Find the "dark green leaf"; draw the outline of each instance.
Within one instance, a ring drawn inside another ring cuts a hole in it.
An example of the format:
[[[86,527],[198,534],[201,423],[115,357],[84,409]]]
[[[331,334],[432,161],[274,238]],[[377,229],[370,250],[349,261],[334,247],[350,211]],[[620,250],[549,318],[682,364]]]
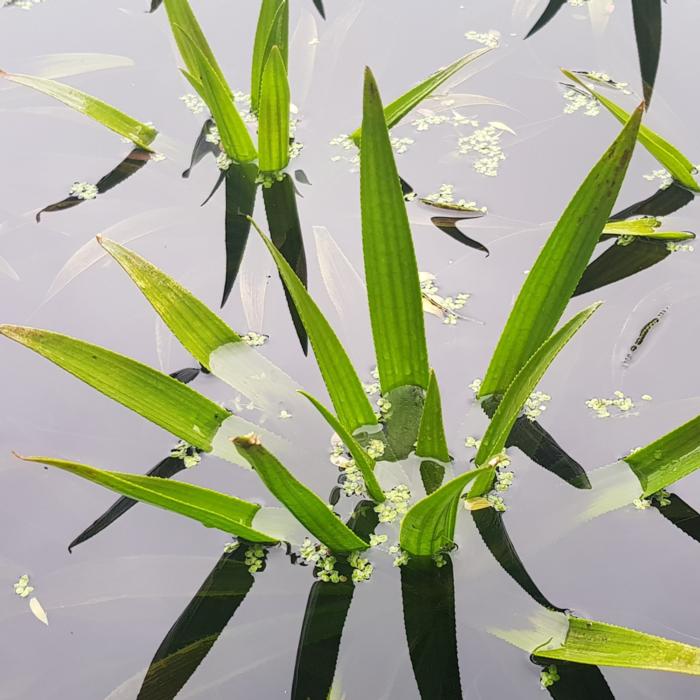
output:
[[[661,47],[662,23],[661,0],[632,0],[632,5],[636,40],[643,86],[644,98],[648,109],[651,100],[658,67]]]

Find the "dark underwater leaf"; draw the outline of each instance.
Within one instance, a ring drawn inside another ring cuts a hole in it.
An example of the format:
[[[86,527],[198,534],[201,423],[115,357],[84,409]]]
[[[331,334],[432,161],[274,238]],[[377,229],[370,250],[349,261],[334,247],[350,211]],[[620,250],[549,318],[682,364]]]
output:
[[[421,698],[460,700],[462,696],[457,648],[453,567],[449,555],[444,555],[444,565],[438,568],[431,560],[411,560],[401,568],[401,586],[405,632],[413,671]]]
[[[528,573],[515,548],[508,534],[503,521],[503,515],[492,507],[471,511],[476,526],[484,542],[494,558],[508,575],[534,600],[541,605],[550,609],[564,612],[564,609],[553,605],[539,589]]]
[[[220,151],[219,147],[214,143],[205,139],[214,123],[212,119],[207,119],[204,123],[196,140],[192,153],[189,167],[182,173],[182,178],[188,178],[194,166],[202,160],[206,155],[210,153],[216,156]]]
[[[617,213],[610,217],[610,221],[620,221],[635,216],[665,216],[675,212],[694,200],[694,193],[674,181],[669,187],[660,189],[650,197],[634,204]]]
[[[632,5],[636,40],[643,86],[643,92],[647,110],[651,100],[659,62],[662,31],[662,19],[661,0],[632,0]]]
[[[136,700],[173,700],[199,666],[253,586],[254,578],[245,562],[245,555],[249,545],[241,544],[235,551],[223,554],[200,588],[162,641],[151,662]]]
[[[256,179],[258,170],[256,164],[240,164],[232,163],[225,173],[226,192],[225,233],[226,266],[224,290],[222,296],[221,307],[225,305],[237,277],[245,250],[251,225],[248,217],[252,217],[254,210],[257,188]]]
[[[547,688],[550,697],[556,700],[615,700],[611,690],[600,669],[596,666],[563,661],[556,661],[556,667],[559,680]],[[552,663],[543,659],[535,662],[548,668]]]
[[[631,276],[660,262],[671,254],[665,243],[660,241],[638,239],[627,245],[619,245],[615,243],[589,264],[579,282],[572,296],[577,296],[600,288]]]
[[[690,537],[700,543],[700,514],[676,494],[668,494],[667,498],[671,502],[665,505],[660,504],[658,498],[652,498],[652,505],[657,508],[660,514]]]
[[[96,183],[96,187],[99,195],[113,188],[127,179],[146,165],[152,155],[149,151],[139,148],[134,148],[125,159]],[[60,211],[74,207],[88,200],[73,196],[69,196],[62,200],[53,204],[49,205],[41,210],[36,214],[36,221],[39,222],[43,213],[50,212]]]
[[[467,236],[460,231],[457,226],[457,222],[468,219],[475,218],[471,216],[461,216],[459,217],[431,217],[431,222],[440,230],[458,242],[466,246],[480,251],[485,253],[487,257],[490,253],[488,249],[481,243]]]
[[[285,174],[282,180],[273,182],[271,186],[263,188],[263,195],[269,231],[272,242],[292,268],[303,284],[307,287],[307,272],[306,259],[302,234],[296,202],[296,198],[293,183],[289,175]],[[304,354],[308,354],[308,336],[291,297],[285,286],[285,295],[294,326]]]
[[[151,0],[151,5],[148,13],[152,13],[156,11],[161,5],[163,1],[164,0]]]
[[[314,5],[323,19],[325,20],[326,18],[323,0],[313,0]]]
[[[547,6],[539,18],[524,38],[528,38],[548,23],[558,12],[562,6],[566,5],[567,0],[549,0]]]

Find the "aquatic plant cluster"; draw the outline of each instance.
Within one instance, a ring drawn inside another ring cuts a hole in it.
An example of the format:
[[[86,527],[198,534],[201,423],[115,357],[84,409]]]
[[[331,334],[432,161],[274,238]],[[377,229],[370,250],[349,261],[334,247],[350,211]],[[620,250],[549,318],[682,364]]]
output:
[[[207,153],[214,154],[219,181],[226,191],[224,304],[234,286],[250,232],[259,236],[277,268],[302,352],[311,345],[331,406],[303,390],[260,352],[268,336],[235,331],[184,287],[134,251],[104,237],[98,243],[117,262],[200,367],[170,376],[112,351],[55,332],[14,325],[0,325],[0,333],[44,357],[178,438],[167,459],[147,476],[107,470],[48,456],[20,458],[62,470],[119,493],[122,499],[70,545],[92,538],[139,500],[233,535],[191,611],[225,578],[234,604],[206,635],[205,655],[259,576],[266,575],[272,548],[284,548],[292,563],[306,566],[314,580],[301,635],[292,691],[293,698],[328,698],[333,690],[341,636],[356,585],[366,584],[386,561],[400,572],[407,641],[417,686],[423,698],[461,698],[454,617],[454,564],[482,549],[533,599],[532,615],[521,630],[492,625],[488,632],[519,648],[538,664],[541,688],[564,693],[583,678],[594,687],[607,687],[597,667],[607,665],[700,675],[700,648],[582,617],[550,603],[529,576],[506,532],[503,516],[516,475],[510,459],[515,448],[586,494],[575,521],[583,523],[620,508],[672,510],[678,501],[668,489],[700,467],[700,415],[617,461],[586,473],[538,424],[553,397],[538,388],[551,363],[602,305],[599,301],[565,319],[570,298],[640,271],[634,263],[622,270],[589,259],[600,240],[615,239],[614,255],[632,259],[644,245],[667,254],[690,249],[688,232],[659,230],[662,222],[648,209],[611,216],[637,142],[662,166],[651,177],[662,180],[662,193],[678,187],[691,198],[699,191],[693,164],[670,143],[641,123],[653,91],[656,67],[645,41],[656,32],[655,11],[642,15],[634,4],[645,100],[630,113],[597,90],[602,86],[627,94],[627,86],[602,73],[564,71],[566,112],[609,112],[624,126],[572,197],[527,274],[483,376],[469,385],[489,422],[483,434],[466,438],[473,464],[459,464],[447,442],[438,378],[430,363],[424,325],[426,311],[455,326],[470,295],[442,296],[434,274],[419,271],[407,210],[416,195],[400,177],[395,160],[411,144],[389,132],[453,75],[500,44],[497,32],[468,32],[467,38],[484,45],[428,77],[385,106],[371,69],[365,71],[361,126],[333,140],[359,169],[361,230],[367,302],[377,367],[370,383],[363,383],[345,348],[307,288],[306,261],[294,185],[286,168],[301,148],[294,135],[296,119],[289,88],[289,1],[262,0],[253,46],[250,93],[232,91],[187,0],[162,1],[191,89],[181,100],[193,113],[208,115],[192,155],[192,167]],[[130,158],[143,166],[154,157],[156,129],[75,88],[43,78],[2,72],[4,78],[49,95],[100,122],[134,144]],[[189,607],[170,632],[145,677],[140,697],[174,697],[202,661],[202,650],[179,643],[191,635]],[[297,478],[288,445],[303,444],[308,435],[294,433],[296,416],[307,412],[326,426],[338,482],[327,502]],[[280,507],[270,507],[171,478],[184,469],[198,468],[206,453],[253,471]],[[475,171],[492,178],[506,157],[500,139],[511,130],[504,123],[469,121],[473,133],[459,138],[458,153],[473,156]],[[239,394],[232,411],[187,386],[200,371],[212,374]],[[446,184],[420,200],[424,205],[483,215],[486,209],[456,196],[454,185]],[[600,419],[631,413],[636,400],[617,389],[611,397],[592,397],[585,404]],[[67,199],[41,211],[55,211],[91,200],[119,182],[73,183]],[[178,659],[170,695],[153,694],[163,661]],[[25,574],[13,585],[16,595],[25,599],[35,590]],[[566,2],[551,2],[532,31],[542,28]],[[264,203],[268,232],[253,217],[259,192]],[[284,420],[291,434],[281,436],[265,422],[271,416]],[[324,623],[322,670],[313,668]],[[34,597],[31,611],[46,624],[48,617]],[[434,124],[422,117],[411,122],[419,132]],[[439,645],[428,632],[435,625],[442,636]]]

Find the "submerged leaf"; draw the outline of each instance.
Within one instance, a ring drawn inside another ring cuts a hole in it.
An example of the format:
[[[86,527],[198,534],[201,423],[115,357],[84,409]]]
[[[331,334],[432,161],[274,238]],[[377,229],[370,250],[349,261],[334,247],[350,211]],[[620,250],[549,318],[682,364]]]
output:
[[[49,79],[20,74],[13,74],[0,70],[0,77],[31,88],[58,100],[73,109],[93,119],[109,129],[130,140],[138,147],[147,151],[151,151],[150,145],[158,134],[157,130],[153,127],[136,120],[101,100],[68,85]]]
[[[490,253],[489,249],[478,241],[467,236],[461,232],[457,226],[457,223],[463,220],[474,218],[470,216],[468,217],[431,217],[431,222],[440,230],[445,233],[453,239],[462,244],[485,253],[488,258]],[[484,216],[481,212],[478,216]]]
[[[412,237],[378,89],[371,71],[366,68],[364,94],[363,139],[361,155],[361,197],[363,252],[370,315],[381,388],[384,393],[401,386],[410,385],[427,388],[429,371],[419,277]]]
[[[610,217],[610,221],[617,221],[626,219],[633,216],[665,216],[674,213],[694,200],[694,193],[675,182],[666,187],[662,187],[651,196],[626,208]]]
[[[524,38],[528,38],[531,36],[548,23],[558,12],[562,7],[566,4],[567,0],[548,0],[548,4],[542,14]]]
[[[587,177],[569,204],[541,251],[523,285],[499,340],[479,392],[480,398],[493,394],[504,393],[517,374],[540,345],[549,337],[562,315],[573,292],[583,273],[613,207],[630,161],[642,115],[641,104],[634,115]]]
[[[182,178],[188,178],[194,166],[200,162],[207,154],[218,155],[220,151],[217,145],[207,138],[214,124],[213,119],[207,119],[203,124],[192,151],[189,167],[182,173]]]
[[[639,59],[643,88],[644,99],[648,110],[651,100],[659,62],[662,32],[662,23],[661,0],[632,0],[632,7],[634,19],[635,34]]]
[[[185,516],[198,521],[207,527],[214,527],[230,534],[241,537],[253,542],[275,543],[277,539],[257,531],[251,527],[255,515],[261,506],[234,497],[194,485],[155,477],[103,470],[79,463],[45,457],[32,456],[21,459],[59,468],[80,477],[123,495]]]
[[[344,524],[313,491],[300,482],[263,446],[255,435],[235,437],[234,444],[239,453],[246,459],[270,491],[297,519],[310,533],[333,552],[338,554],[367,549],[369,545]]]

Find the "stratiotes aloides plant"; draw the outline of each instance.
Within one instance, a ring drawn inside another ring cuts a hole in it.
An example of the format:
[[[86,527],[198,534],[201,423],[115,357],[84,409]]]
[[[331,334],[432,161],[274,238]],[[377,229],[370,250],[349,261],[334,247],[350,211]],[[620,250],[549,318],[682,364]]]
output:
[[[396,563],[418,572],[451,570],[452,550],[458,539],[457,521],[468,522],[470,513],[498,510],[498,499],[490,492],[501,467],[505,441],[524,404],[557,354],[600,306],[594,303],[557,327],[570,296],[607,221],[632,154],[643,111],[638,108],[578,190],[539,255],[513,309],[481,388],[482,395],[498,404],[475,456],[476,468],[465,471],[451,459],[445,436],[437,378],[429,365],[416,256],[379,92],[369,69],[365,77],[361,157],[362,242],[369,309],[382,400],[379,415],[373,409],[344,347],[290,265],[265,234],[255,227],[273,257],[309,338],[334,411],[309,394],[303,393],[341,440],[344,474],[375,516],[370,528],[360,527],[352,516],[347,524],[277,458],[307,434],[284,438],[225,409],[167,375],[111,351],[49,331],[4,325],[0,332],[44,356],[108,396],[146,417],[195,449],[252,469],[284,508],[274,509],[190,484],[96,468],[50,457],[23,458],[68,471],[126,496],[166,509],[230,533],[246,544],[246,563],[252,573],[261,569],[265,546],[285,541],[299,548],[299,555],[313,564],[316,576],[328,586],[366,581],[372,574],[371,558],[388,549]],[[209,371],[252,400],[264,414],[301,400],[293,381],[263,357],[186,289],[135,253],[109,240],[100,240],[103,247],[122,266],[181,343]],[[700,649],[633,630],[587,620],[538,601],[526,629],[506,630],[496,620],[488,630],[540,658],[700,674]],[[700,466],[700,416],[615,465],[601,468],[628,477],[604,480],[580,513],[582,520],[658,492]],[[477,534],[458,542],[465,554],[484,547]]]

